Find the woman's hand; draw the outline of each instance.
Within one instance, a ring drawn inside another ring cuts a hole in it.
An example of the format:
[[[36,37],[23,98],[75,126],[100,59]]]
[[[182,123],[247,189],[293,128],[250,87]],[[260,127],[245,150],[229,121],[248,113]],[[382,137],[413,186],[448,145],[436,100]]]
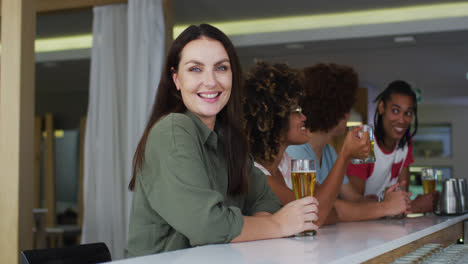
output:
[[[356,127],[347,133],[342,149],[344,155],[346,159],[357,158],[361,159],[365,159],[368,155],[370,150],[370,141],[368,132],[359,133],[360,127]],[[358,138],[358,133],[362,135]]]
[[[272,215],[273,220],[280,226],[281,233],[283,237],[293,235],[302,232],[306,230],[316,230],[319,228],[314,224],[312,222],[318,219],[318,202],[316,198],[310,196],[297,200],[293,201],[287,204],[281,209],[279,211]]]

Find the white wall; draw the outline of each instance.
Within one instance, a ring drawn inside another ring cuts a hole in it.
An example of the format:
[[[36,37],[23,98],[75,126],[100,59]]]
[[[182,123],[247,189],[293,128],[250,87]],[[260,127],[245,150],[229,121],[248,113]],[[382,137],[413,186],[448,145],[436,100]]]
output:
[[[418,115],[420,124],[428,124],[435,123],[433,124],[450,123],[452,126],[452,157],[444,159],[439,158],[435,159],[421,158],[416,159],[414,165],[423,165],[428,166],[432,165],[437,166],[449,166],[453,168],[454,177],[461,178],[468,178],[468,106],[464,105],[428,105],[422,104],[418,106]]]

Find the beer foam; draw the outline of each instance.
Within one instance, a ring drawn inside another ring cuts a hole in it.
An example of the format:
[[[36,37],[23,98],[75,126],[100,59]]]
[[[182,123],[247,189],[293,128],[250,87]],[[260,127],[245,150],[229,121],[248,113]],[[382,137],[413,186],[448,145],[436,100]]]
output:
[[[291,173],[316,173],[316,170],[310,170],[308,171],[291,171]]]

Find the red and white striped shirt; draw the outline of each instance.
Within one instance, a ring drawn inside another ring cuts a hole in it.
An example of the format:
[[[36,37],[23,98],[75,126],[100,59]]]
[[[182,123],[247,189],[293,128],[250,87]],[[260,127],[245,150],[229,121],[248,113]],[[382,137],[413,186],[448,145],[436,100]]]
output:
[[[362,164],[349,164],[346,173],[347,175],[356,176],[365,180],[366,182],[365,191],[364,195],[376,195],[382,198],[387,188],[398,182],[398,178],[404,166],[405,167],[409,167],[414,161],[412,153],[412,145],[411,141],[402,148],[397,148],[398,144],[396,144],[394,150],[390,152],[387,152],[381,149],[376,140],[374,150],[376,159],[376,163]]]

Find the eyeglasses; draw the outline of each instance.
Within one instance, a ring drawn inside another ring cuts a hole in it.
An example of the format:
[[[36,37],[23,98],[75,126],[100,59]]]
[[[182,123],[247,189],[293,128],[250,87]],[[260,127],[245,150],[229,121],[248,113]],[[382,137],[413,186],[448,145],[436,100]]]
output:
[[[302,115],[302,107],[300,106],[295,106],[297,107],[293,108],[291,112],[294,113],[298,113],[296,114]]]

